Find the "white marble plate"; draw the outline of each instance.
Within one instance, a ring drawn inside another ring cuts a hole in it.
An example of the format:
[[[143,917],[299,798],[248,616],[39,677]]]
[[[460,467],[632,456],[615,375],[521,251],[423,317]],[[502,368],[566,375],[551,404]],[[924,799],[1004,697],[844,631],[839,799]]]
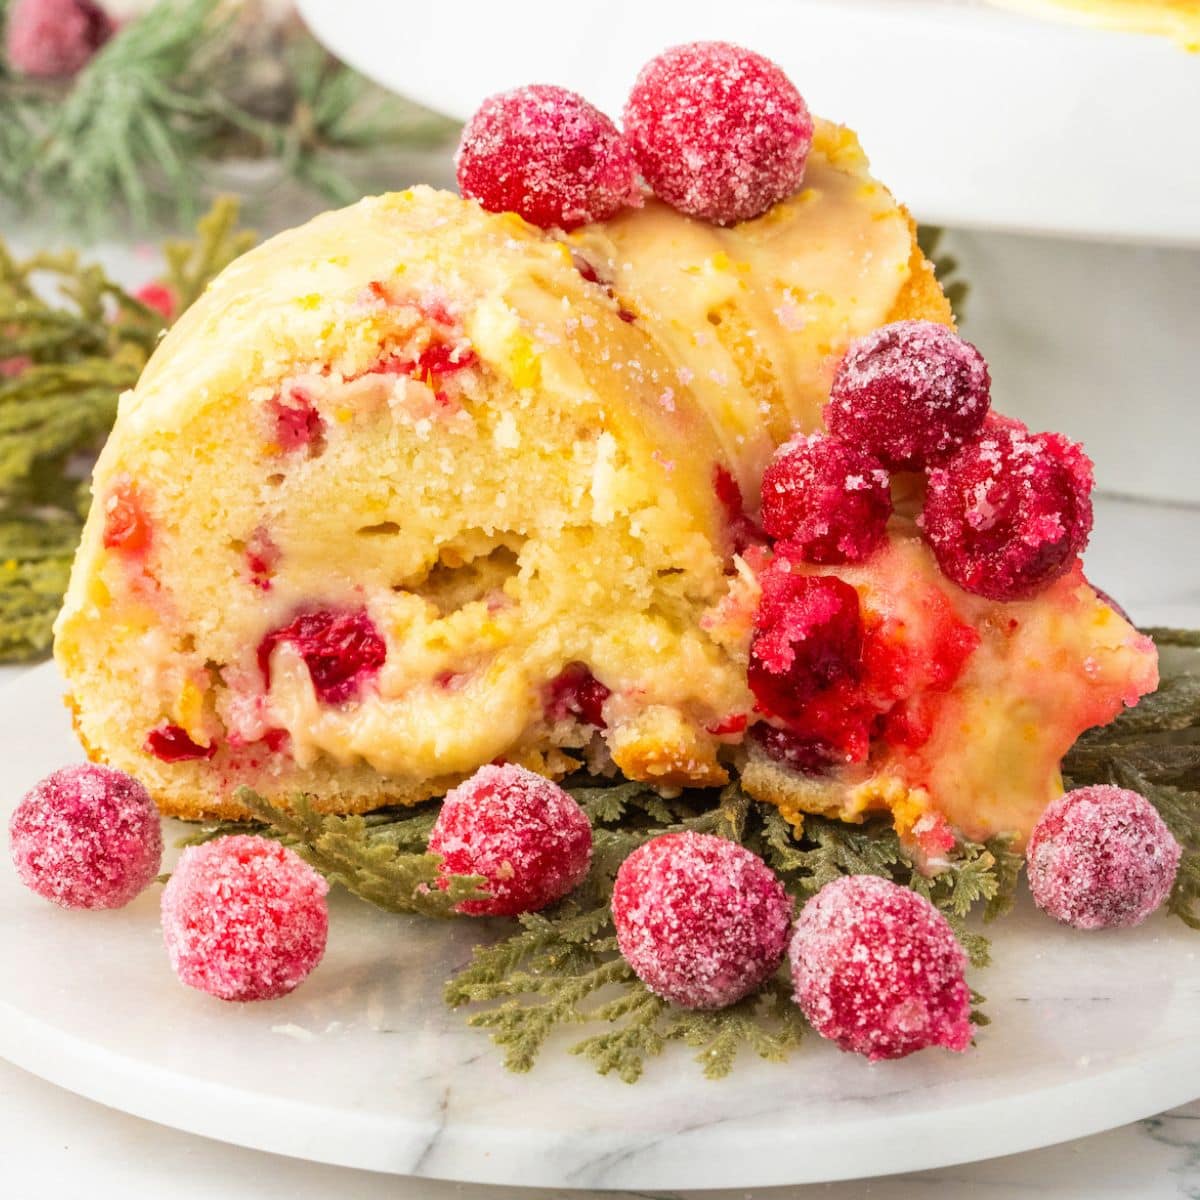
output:
[[[553,1052],[528,1076],[506,1074],[488,1040],[440,1004],[440,985],[481,927],[427,923],[386,916],[344,895],[334,900],[328,956],[294,995],[274,1003],[229,1006],[178,985],[160,944],[156,887],[121,912],[68,914],[22,889],[5,855],[0,865],[0,1055],[64,1087],[123,1110],[202,1135],[298,1157],[417,1176],[502,1184],[644,1189],[750,1187],[820,1181],[940,1166],[1042,1146],[1118,1125],[1192,1099],[1200,1092],[1200,937],[1161,917],[1139,931],[1086,936],[1060,929],[1027,907],[996,930],[994,967],[974,975],[994,1021],[966,1056],[931,1051],[898,1063],[871,1066],[815,1039],[787,1066],[746,1061],[725,1082],[707,1083],[681,1048],[663,1057],[636,1087],[597,1077],[579,1060]],[[3,815],[38,777],[77,757],[53,667],[47,665],[0,689],[0,761],[4,761]]]

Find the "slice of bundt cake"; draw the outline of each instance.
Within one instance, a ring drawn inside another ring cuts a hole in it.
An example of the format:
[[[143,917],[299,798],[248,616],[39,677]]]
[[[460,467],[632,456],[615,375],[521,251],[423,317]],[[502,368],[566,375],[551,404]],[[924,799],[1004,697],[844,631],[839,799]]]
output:
[[[761,476],[776,447],[799,430],[819,429],[836,366],[850,341],[896,319],[953,320],[907,215],[875,180],[850,132],[819,122],[802,189],[757,218],[725,228],[689,218],[656,201],[564,235],[426,187],[366,200],[277,237],[232,264],[167,335],[121,412],[94,474],[94,500],[57,630],[56,653],[88,754],[136,774],[167,814],[240,815],[234,792],[245,784],[278,801],[303,790],[323,809],[348,812],[437,796],[485,763],[503,758],[558,777],[582,763],[667,787],[720,785],[741,764],[746,786],[789,812],[893,810],[905,831],[940,813],[971,834],[1026,828],[1058,787],[1058,760],[1075,736],[1154,684],[1153,651],[1074,573],[1015,605],[981,599],[949,581],[900,502],[881,551],[838,574],[857,590],[871,629],[883,629],[909,682],[892,690],[853,754],[814,765],[774,735],[790,727],[758,703],[746,676],[763,571],[771,555],[755,522]],[[912,721],[885,726],[887,711],[903,702]]]

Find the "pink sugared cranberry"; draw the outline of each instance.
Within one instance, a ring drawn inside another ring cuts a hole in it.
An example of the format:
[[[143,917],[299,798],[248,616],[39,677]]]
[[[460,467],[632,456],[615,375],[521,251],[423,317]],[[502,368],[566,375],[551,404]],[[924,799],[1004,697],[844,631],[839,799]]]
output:
[[[927,321],[903,321],[883,326],[851,344],[836,373],[827,410],[827,426],[836,437],[867,450],[892,469],[919,469],[946,459],[981,428],[990,406],[990,378],[986,363],[976,348],[943,325]]]
[[[163,892],[161,910],[164,939],[172,966],[182,983],[224,1000],[243,1001],[279,998],[295,989],[317,965],[325,952],[328,924],[326,881],[294,852],[271,839],[236,834],[184,850]]]
[[[804,561],[825,564],[857,562],[866,558],[882,541],[892,509],[889,474],[879,461],[863,450],[820,433],[797,436],[781,447],[765,470],[762,483],[762,518],[765,531]]]
[[[619,948],[630,966],[652,991],[674,1004],[691,1009],[717,1009],[733,1003],[759,987],[779,966],[785,951],[793,906],[781,883],[763,860],[739,844],[712,835],[689,832],[660,835],[638,848],[620,866],[611,900]]]
[[[610,689],[598,680],[587,666],[581,663],[571,663],[546,685],[544,697],[544,705],[547,716],[552,720],[576,719],[600,729],[607,728],[603,714],[603,706],[611,694]]]
[[[60,78],[72,76],[84,67],[115,31],[114,23],[101,7],[90,0],[15,0],[9,9],[6,26],[6,49],[8,62],[15,71],[26,76],[44,78]]]
[[[755,619],[756,632],[751,645],[748,682],[761,712],[787,720],[802,715],[807,702],[843,681],[854,681],[860,676],[864,638],[858,593],[852,586],[831,576],[791,573],[787,559],[776,558],[761,577],[762,595]]]
[[[60,769],[42,780],[24,797],[11,816],[9,829],[12,857],[21,881],[40,895],[65,908],[106,909],[120,907],[132,900],[154,879],[160,868],[162,845],[159,815],[146,789],[130,775],[102,765],[85,764]]]
[[[429,851],[443,855],[441,869],[444,874],[479,875],[485,878],[489,898],[465,901],[458,907],[464,914],[482,916],[511,916],[542,909],[565,896],[582,882],[589,870],[593,835],[588,818],[574,798],[550,780],[514,764],[485,765],[446,796],[429,840]]]
[[[165,762],[172,763],[184,761],[210,759],[215,755],[217,747],[215,742],[205,745],[199,744],[179,725],[164,722],[150,731],[147,735],[143,747],[144,751]]]
[[[157,281],[152,281],[143,285],[133,292],[133,296],[143,304],[156,312],[166,321],[170,322],[177,314],[178,298],[174,290],[167,284]]]
[[[357,696],[365,684],[376,675],[388,656],[386,644],[365,610],[345,611],[322,609],[299,614],[288,624],[268,633],[259,644],[257,659],[266,687],[270,686],[271,656],[276,646],[285,643],[292,645],[304,660],[318,698],[328,704],[341,704]]]
[[[1014,600],[1031,596],[1068,571],[1086,545],[1092,525],[1092,463],[1080,446],[1057,434],[1031,434],[1022,427],[990,426],[978,440],[965,446],[945,465],[930,471],[921,526],[943,572],[963,589],[993,600]]]
[[[780,68],[764,56],[725,42],[698,42],[669,49],[643,66],[624,109],[623,124],[646,182],[661,199],[683,212],[724,226],[756,217],[800,188],[812,142],[813,122],[802,96]]]
[[[637,165],[629,145],[610,119],[581,97],[565,88],[536,84],[501,93],[486,99],[466,126],[456,155],[457,177],[461,192],[492,212],[514,211],[536,226],[570,229],[587,222],[609,219],[627,205],[640,205],[641,195],[637,185]]]
[[[873,875],[843,876],[825,885],[804,907],[796,923],[789,951],[796,1002],[814,1029],[843,1048],[875,1060],[899,1058],[926,1047],[939,1046],[963,1052],[971,1042],[970,993],[965,979],[966,955],[944,916],[927,899],[906,888]]]
[[[1035,903],[1056,920],[1082,930],[1139,925],[1165,901],[1173,886],[1182,850],[1154,807],[1138,793],[1113,786],[1100,785],[1075,789],[1051,803],[1035,826],[1027,850],[1027,874]]]

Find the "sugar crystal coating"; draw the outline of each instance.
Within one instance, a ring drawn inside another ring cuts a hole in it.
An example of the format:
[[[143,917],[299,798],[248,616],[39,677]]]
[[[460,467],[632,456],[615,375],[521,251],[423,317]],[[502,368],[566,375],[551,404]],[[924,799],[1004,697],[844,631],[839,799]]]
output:
[[[277,998],[294,990],[314,969],[325,952],[328,924],[326,881],[293,851],[268,838],[235,834],[184,850],[163,892],[161,910],[163,934],[170,961],[182,983],[224,1000],[245,1001]]]
[[[117,27],[101,6],[90,0],[14,0],[8,11],[5,34],[5,47],[9,64],[19,74],[40,78],[64,78],[76,74],[114,34]]]
[[[138,895],[157,875],[161,861],[162,843],[159,814],[144,786],[126,773],[94,763],[63,768],[46,777],[25,795],[12,814],[9,827],[11,852],[19,877],[33,891],[64,908],[105,909],[121,907]]]
[[[826,421],[831,432],[846,442],[863,447],[892,469],[920,469],[945,459],[980,429],[990,407],[990,377],[985,361],[977,349],[944,326],[924,319],[886,324],[852,343],[835,374]]]
[[[929,471],[927,492],[920,524],[943,572],[963,589],[996,601],[1029,598],[1069,570],[1086,545],[1092,526],[1092,463],[1080,446],[1055,433],[1033,434],[1016,423],[989,424],[978,440],[967,445],[942,467]]]
[[[756,989],[777,969],[785,952],[792,905],[781,883],[762,859],[736,843],[712,835],[687,832],[657,836],[633,852],[619,867],[611,903],[620,951],[638,976],[657,994],[680,1007],[712,1010],[729,1005]]]
[[[1163,903],[1172,889],[1182,850],[1152,804],[1136,792],[1112,786],[1100,785],[1075,789],[1049,804],[1033,831],[1027,850],[1027,872],[1031,890],[1038,906],[1060,922],[1085,930],[1139,925]]]
[[[611,120],[580,96],[562,87],[534,84],[487,98],[465,127],[456,157],[457,175],[461,193],[493,212],[513,211],[542,229],[557,226],[569,229],[584,223],[611,218],[624,207],[642,203],[633,151]]]
[[[442,873],[484,876],[489,898],[464,901],[459,907],[464,914],[480,916],[511,916],[539,910],[567,895],[585,879],[591,861],[592,833],[588,818],[574,798],[552,781],[515,764],[487,764],[446,796],[429,840],[430,851],[443,855]]]
[[[764,56],[725,42],[699,42],[670,48],[643,66],[624,109],[623,123],[644,177],[657,196],[682,212],[723,225],[753,219],[796,191],[802,182],[813,135],[813,122],[802,96],[780,68]]]
[[[926,1047],[941,1046],[963,1052],[971,1042],[970,993],[965,980],[966,955],[945,918],[928,900],[907,888],[873,875],[843,876],[825,885],[804,907],[796,922],[789,953],[796,1001],[815,1030],[844,1049],[875,1060],[899,1058]]]
[[[789,552],[810,563],[831,564],[862,561],[882,542],[892,507],[889,475],[880,462],[864,450],[819,433],[794,437],[779,449],[765,471],[762,482],[762,522],[768,534],[786,544]]]

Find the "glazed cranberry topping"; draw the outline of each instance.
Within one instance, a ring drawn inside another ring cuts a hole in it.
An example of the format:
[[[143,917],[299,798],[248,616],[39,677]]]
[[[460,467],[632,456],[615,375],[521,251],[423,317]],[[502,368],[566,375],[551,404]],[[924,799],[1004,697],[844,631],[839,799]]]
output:
[[[607,728],[603,715],[603,705],[612,692],[595,677],[587,666],[581,663],[574,663],[569,665],[546,686],[544,704],[547,715],[552,721],[573,718],[601,729]]]
[[[1182,850],[1153,805],[1138,793],[1112,786],[1101,785],[1076,789],[1050,804],[1032,832],[1027,853],[1027,870],[1031,891],[1038,906],[1057,920],[1083,930],[1139,925],[1161,905],[1172,889]]]
[[[700,42],[671,48],[648,63],[639,74],[624,111],[623,123],[642,173],[657,196],[684,213],[724,225],[757,217],[798,189],[802,181],[813,134],[813,122],[803,98],[779,67],[760,54],[723,42]]]
[[[749,737],[759,745],[771,760],[794,771],[808,775],[821,775],[836,765],[841,757],[831,745],[816,738],[762,723],[752,726]]]
[[[323,447],[325,423],[311,398],[304,390],[292,386],[285,397],[275,396],[270,402],[269,409],[273,425],[274,440],[281,449],[289,452],[307,448],[312,455],[318,454]]]
[[[591,861],[592,831],[587,816],[573,797],[553,782],[518,765],[487,764],[446,796],[429,840],[429,851],[442,855],[441,871],[446,874],[481,875],[486,881],[489,899],[463,901],[458,910],[470,916],[509,916],[539,910],[567,895],[585,879]]]
[[[115,483],[104,502],[104,518],[103,541],[104,546],[130,556],[135,556],[145,552],[149,548],[151,537],[151,523],[145,512],[141,497],[136,486],[130,480],[122,479]]]
[[[971,1042],[970,993],[965,980],[966,957],[945,917],[924,897],[891,881],[868,875],[844,876],[825,885],[804,907],[797,921],[789,952],[796,1001],[815,1030],[845,1050],[861,1054],[873,1061],[898,1058],[933,1045],[963,1052]]]
[[[794,574],[787,559],[776,558],[762,577],[762,596],[755,620],[756,632],[751,646],[748,680],[761,712],[786,719],[801,716],[810,699],[842,682],[857,680],[862,668],[863,634],[858,593],[853,587],[831,576]]]
[[[782,446],[765,470],[762,485],[762,521],[767,533],[785,543],[789,552],[808,562],[828,564],[862,561],[882,542],[892,507],[889,475],[879,461],[866,452],[822,434],[800,435]]]
[[[1080,446],[1057,434],[1030,434],[1024,427],[990,426],[979,440],[963,448],[945,466],[931,471],[920,523],[944,573],[967,591],[995,600],[1015,600],[1031,596],[1067,572],[1086,545],[1092,525],[1092,464]]]
[[[886,325],[851,344],[835,376],[826,418],[830,431],[843,441],[866,449],[892,469],[919,469],[944,460],[981,428],[990,406],[990,379],[986,363],[976,349],[943,325],[927,321],[904,321]]]
[[[177,762],[212,758],[217,749],[215,741],[207,746],[197,744],[181,726],[165,723],[148,732],[144,745],[144,751],[165,762]]]
[[[324,609],[302,613],[285,626],[268,633],[258,647],[258,662],[266,687],[270,686],[271,656],[277,644],[287,643],[295,647],[307,666],[317,696],[326,704],[340,704],[356,697],[365,683],[376,674],[387,658],[386,644],[365,610],[342,611]]]
[[[631,967],[652,991],[675,1004],[691,1009],[714,1009],[729,1005],[759,987],[777,968],[785,951],[792,906],[783,886],[763,860],[739,844],[712,835],[689,832],[658,836],[637,849],[622,864],[617,874],[611,903],[619,947]]]
[[[637,185],[637,166],[630,147],[610,119],[577,94],[556,86],[536,85],[494,95],[485,101],[465,127],[456,158],[458,182],[463,195],[478,201],[487,211],[513,211],[540,228],[559,226],[565,229],[611,217],[627,205],[640,205],[641,195]]]

